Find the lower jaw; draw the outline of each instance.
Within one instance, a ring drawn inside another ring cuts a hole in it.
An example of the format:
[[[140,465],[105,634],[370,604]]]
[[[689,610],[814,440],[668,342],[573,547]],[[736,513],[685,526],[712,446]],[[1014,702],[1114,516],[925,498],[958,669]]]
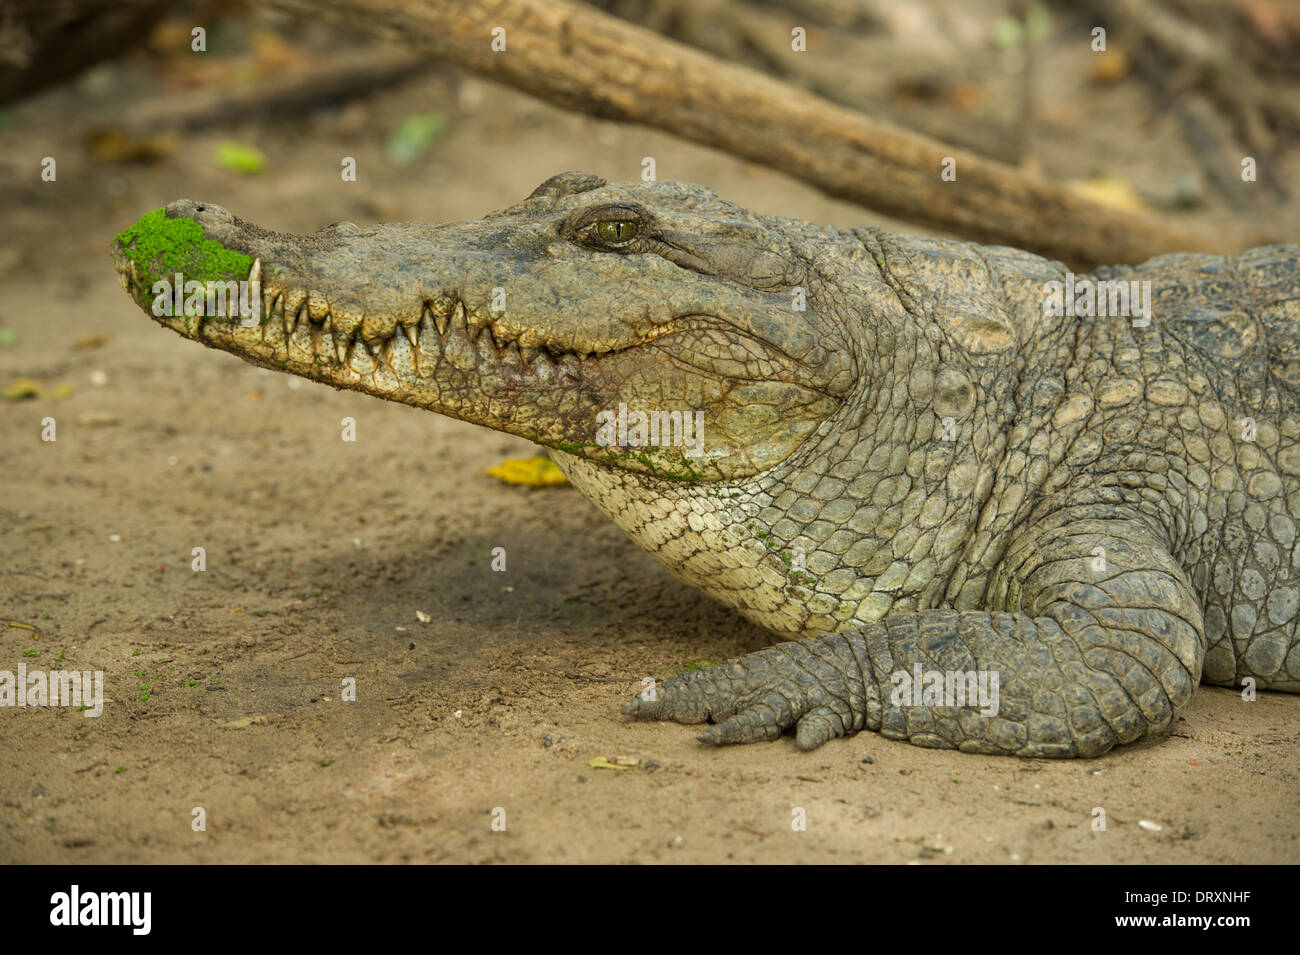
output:
[[[586,404],[601,405],[601,398],[591,395],[581,376],[571,366],[548,363],[544,366],[503,363],[482,334],[477,344],[459,340],[439,349],[412,349],[404,331],[377,349],[351,340],[342,356],[326,325],[299,323],[294,333],[286,336],[282,326],[269,322],[253,328],[241,328],[237,318],[172,319],[164,317],[155,320],[177,333],[215,349],[226,351],[252,364],[326,384],[417,407],[546,445],[579,446],[590,441],[595,425],[587,426],[595,412],[583,413]]]

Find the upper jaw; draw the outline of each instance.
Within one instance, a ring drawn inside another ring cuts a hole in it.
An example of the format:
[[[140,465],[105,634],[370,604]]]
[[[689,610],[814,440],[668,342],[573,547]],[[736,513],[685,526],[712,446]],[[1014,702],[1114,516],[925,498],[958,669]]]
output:
[[[418,361],[421,340],[432,346],[431,330],[454,348],[480,349],[507,365],[572,367],[584,361],[664,339],[670,349],[678,331],[728,325],[723,316],[745,304],[721,284],[707,282],[674,300],[661,273],[673,267],[653,260],[639,265],[660,292],[641,301],[621,282],[602,283],[597,276],[578,287],[572,277],[582,271],[563,242],[543,243],[517,229],[492,229],[481,222],[444,225],[401,223],[362,229],[349,223],[336,224],[309,235],[278,234],[249,223],[210,203],[179,199],[162,210],[167,220],[196,223],[202,230],[202,243],[231,255],[244,271],[218,277],[246,282],[256,290],[257,321],[231,321],[232,315],[201,314],[188,321],[156,313],[153,281],[210,277],[172,274],[171,268],[137,267],[140,257],[115,240],[112,251],[124,287],[156,320],[181,334],[264,361],[302,373],[292,349],[295,333],[303,344],[312,336],[311,365],[329,364],[333,358],[346,367],[354,355],[363,367],[382,350],[403,351],[402,336]],[[743,325],[769,324],[778,332],[782,324],[747,315]],[[752,338],[743,327],[727,328],[731,338]],[[783,350],[778,344],[770,356],[780,364]]]
[[[451,324],[461,324],[473,341],[484,331],[497,349],[516,344],[525,363],[539,352],[585,358],[641,344],[673,330],[671,309],[662,308],[629,321],[619,313],[617,297],[578,308],[562,294],[572,265],[557,261],[554,248],[539,253],[535,236],[486,228],[482,222],[452,224],[396,223],[364,229],[342,222],[308,235],[278,234],[237,218],[220,206],[181,199],[163,209],[166,219],[197,222],[206,241],[243,258],[244,274],[224,276],[240,280],[259,279],[264,312],[287,315],[289,335],[298,317],[321,323],[328,316],[336,334],[377,348],[403,330],[412,334],[428,314],[443,335]],[[142,306],[156,273],[137,274],[134,261],[116,241],[112,251],[124,284]],[[510,300],[528,303],[528,308],[511,307]]]

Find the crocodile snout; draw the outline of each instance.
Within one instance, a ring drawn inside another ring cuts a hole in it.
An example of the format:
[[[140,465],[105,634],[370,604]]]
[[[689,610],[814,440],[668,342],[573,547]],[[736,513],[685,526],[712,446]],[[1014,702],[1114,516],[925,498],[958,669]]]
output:
[[[146,215],[114,238],[111,248],[114,262],[125,288],[140,303],[150,302],[158,293],[154,286],[160,282],[197,282],[245,280],[252,270],[257,257],[246,252],[237,220],[221,206],[189,200],[180,200]]]

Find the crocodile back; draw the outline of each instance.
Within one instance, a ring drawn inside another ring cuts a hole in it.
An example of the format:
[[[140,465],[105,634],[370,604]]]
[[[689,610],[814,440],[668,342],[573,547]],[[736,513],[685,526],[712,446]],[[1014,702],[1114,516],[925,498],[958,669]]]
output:
[[[1153,313],[1166,333],[1201,353],[1214,366],[1231,376],[1242,404],[1264,414],[1294,413],[1300,396],[1300,245],[1277,245],[1254,249],[1233,257],[1182,254],[1159,257],[1134,270],[1130,277],[1152,282]]]

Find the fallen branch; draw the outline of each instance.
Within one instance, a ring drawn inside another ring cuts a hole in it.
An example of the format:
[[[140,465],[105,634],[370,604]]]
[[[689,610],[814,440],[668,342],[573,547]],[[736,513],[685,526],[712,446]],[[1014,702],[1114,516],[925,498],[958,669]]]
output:
[[[1168,251],[1230,251],[1234,242],[1096,204],[1064,188],[838,106],[749,69],[715,59],[584,6],[541,0],[496,0],[467,4],[453,0],[269,0],[270,5],[290,12],[331,18],[353,27],[377,31],[563,107],[604,118],[655,127],[790,174],[837,198],[979,241],[1015,245],[1083,267],[1109,262],[1137,262]],[[939,174],[946,156],[955,160],[956,181],[943,182]],[[506,51],[492,50],[493,29],[505,29]]]

